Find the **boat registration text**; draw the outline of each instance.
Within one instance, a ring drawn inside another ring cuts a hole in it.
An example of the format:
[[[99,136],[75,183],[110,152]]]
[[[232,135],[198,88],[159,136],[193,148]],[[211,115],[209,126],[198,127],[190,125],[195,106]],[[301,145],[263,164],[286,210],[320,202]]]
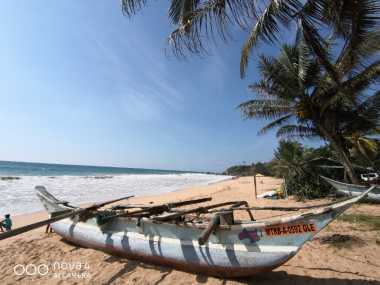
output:
[[[318,231],[316,226],[314,222],[310,222],[312,223],[306,223],[291,225],[272,227],[264,227],[265,236],[268,237],[280,236],[291,235],[306,234],[313,233],[317,233]]]

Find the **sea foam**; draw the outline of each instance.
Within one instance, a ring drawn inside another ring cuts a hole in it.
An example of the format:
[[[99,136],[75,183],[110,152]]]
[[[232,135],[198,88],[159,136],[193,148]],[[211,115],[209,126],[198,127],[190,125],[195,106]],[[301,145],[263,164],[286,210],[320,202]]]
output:
[[[44,186],[52,195],[61,200],[69,201],[71,205],[81,205],[111,200],[133,195],[137,197],[155,195],[170,192],[181,189],[206,185],[226,180],[232,178],[229,176],[225,176],[209,174],[191,173],[185,173],[183,174],[166,174],[162,175],[154,174],[102,175],[90,176],[29,176],[25,175],[15,176],[0,176],[0,192],[2,197],[0,200],[0,217],[5,214],[18,215],[41,211],[45,210],[34,192],[35,186]]]

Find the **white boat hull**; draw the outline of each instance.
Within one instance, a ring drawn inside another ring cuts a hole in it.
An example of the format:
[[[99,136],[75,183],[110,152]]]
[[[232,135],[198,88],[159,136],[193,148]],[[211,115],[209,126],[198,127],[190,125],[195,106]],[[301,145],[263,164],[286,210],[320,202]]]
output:
[[[361,185],[359,185],[349,184],[337,181],[321,176],[322,178],[328,182],[333,186],[343,195],[349,197],[351,196],[354,197],[360,196],[362,194],[368,189],[368,187]],[[376,187],[375,188],[375,189],[368,194],[368,197],[362,199],[363,202],[380,203],[380,185],[376,186],[377,185],[371,185]]]
[[[254,275],[272,270],[282,265],[290,259],[297,253],[301,246],[352,205],[361,198],[354,198],[344,202],[313,211],[282,219],[227,225],[220,225],[213,236],[212,234],[206,244],[202,246],[198,243],[198,238],[208,224],[189,223],[185,225],[178,225],[165,223],[158,224],[147,218],[115,218],[101,225],[96,218],[88,219],[86,223],[79,222],[77,217],[64,219],[50,225],[55,232],[67,240],[82,246],[129,258],[171,267],[189,272],[226,277],[236,277]],[[57,204],[57,200],[44,189],[36,187],[37,196],[51,215],[55,212],[79,209],[68,205]]]

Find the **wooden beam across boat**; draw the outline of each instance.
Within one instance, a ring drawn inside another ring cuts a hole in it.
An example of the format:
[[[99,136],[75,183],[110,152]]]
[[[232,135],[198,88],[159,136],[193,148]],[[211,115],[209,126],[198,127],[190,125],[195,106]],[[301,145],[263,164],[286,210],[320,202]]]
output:
[[[121,217],[128,217],[141,213],[145,213],[147,212],[151,214],[158,214],[162,213],[166,211],[170,211],[171,208],[179,207],[188,205],[210,201],[213,199],[211,198],[201,198],[203,199],[198,199],[180,202],[161,204],[163,205],[152,206],[152,207],[139,210],[122,214],[108,217],[102,218],[102,221],[105,221]]]
[[[127,199],[134,197],[134,195],[130,195],[132,196],[128,196],[126,197],[120,198],[105,202],[98,204],[94,204],[87,207],[86,208],[86,209],[90,210],[88,209],[93,209],[102,207],[109,204],[117,202],[122,200]]]
[[[229,202],[221,203],[203,207],[200,207],[184,211],[176,213],[163,216],[161,216],[153,218],[154,221],[166,221],[175,219],[181,216],[193,213],[207,213],[209,209],[211,209],[228,205],[232,205],[238,203],[238,201],[232,201],[234,202]]]
[[[150,208],[153,206],[151,205],[135,204],[129,204],[125,205],[117,205],[113,206],[113,208],[118,209],[126,209],[139,208],[143,209]]]
[[[250,217],[251,221],[255,221],[255,219],[254,219],[252,214],[249,208],[249,205],[247,201],[239,201],[239,202],[233,205],[229,208],[229,210],[240,209],[239,207],[242,205],[245,205],[246,208],[243,210],[246,210]]]
[[[351,197],[347,197],[349,198],[344,198],[338,201],[316,205],[300,207],[231,207],[230,210],[248,210],[246,211],[253,210],[264,210],[283,211],[297,211],[305,209],[310,209],[315,208],[328,206],[336,204],[336,203],[345,201],[351,199]],[[224,209],[215,209],[208,212],[219,212],[223,210]]]

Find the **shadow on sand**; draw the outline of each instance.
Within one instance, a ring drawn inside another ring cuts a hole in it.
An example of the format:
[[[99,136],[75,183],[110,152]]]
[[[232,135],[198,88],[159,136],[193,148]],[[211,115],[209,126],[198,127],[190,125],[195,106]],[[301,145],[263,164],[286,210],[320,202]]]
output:
[[[299,284],[318,285],[322,284],[327,285],[369,285],[380,284],[380,282],[376,281],[376,277],[367,276],[356,273],[332,270],[331,268],[317,268],[313,269],[307,268],[303,268],[306,270],[310,270],[333,271],[337,273],[348,274],[352,274],[352,276],[356,276],[356,279],[346,278],[348,279],[332,278],[323,278],[323,275],[319,278],[290,274],[285,271],[274,271],[254,276],[237,278],[224,278],[193,274],[191,273],[183,273],[193,276],[193,278],[188,276],[183,278],[191,280],[195,277],[196,282],[200,284],[205,284],[209,283],[216,284],[253,284],[257,285],[288,284]],[[154,285],[163,284],[170,284],[171,281],[168,275],[182,272],[168,267],[155,265],[127,259],[116,256],[112,256],[104,261],[107,262],[114,263],[112,262],[124,263],[123,268],[106,282],[103,284],[112,284],[122,278],[124,281],[129,278],[127,276],[133,273],[137,269],[148,269],[156,271],[158,276],[161,276],[159,280],[155,281]],[[363,277],[358,279],[357,276]],[[130,280],[134,281],[138,282],[138,280]]]
[[[195,277],[196,282],[200,284],[206,284],[209,282],[215,284],[251,284],[258,285],[287,284],[299,284],[318,285],[322,284],[327,285],[344,285],[348,284],[353,285],[369,285],[380,284],[374,276],[363,275],[358,272],[339,271],[329,268],[308,268],[301,266],[295,266],[298,268],[311,271],[319,271],[322,273],[328,271],[355,277],[355,280],[349,277],[344,279],[336,278],[325,278],[322,276],[318,278],[308,276],[289,274],[285,271],[273,271],[253,276],[237,278],[225,278],[200,275],[189,273],[183,273],[191,276],[183,277],[189,280],[189,281]],[[171,284],[169,276],[170,274],[181,273],[181,271],[168,267],[151,264],[125,258],[113,255],[112,255],[103,261],[105,262],[110,263],[119,263],[124,264],[123,268],[121,269],[103,284],[111,284],[129,280],[128,276],[135,272],[135,270],[141,269],[143,270],[148,269],[153,270],[156,272],[159,279],[152,284],[156,285],[161,284]],[[75,251],[83,247],[65,240],[62,238],[60,241],[73,247],[71,251]],[[138,283],[138,278],[134,277],[131,281]],[[282,265],[284,269],[290,265]]]

